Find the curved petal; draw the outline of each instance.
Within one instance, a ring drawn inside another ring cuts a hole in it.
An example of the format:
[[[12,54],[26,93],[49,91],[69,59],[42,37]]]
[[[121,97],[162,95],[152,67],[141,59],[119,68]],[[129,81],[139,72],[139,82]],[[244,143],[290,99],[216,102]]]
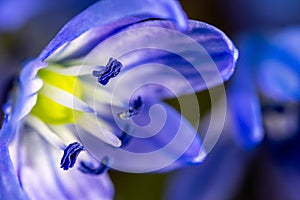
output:
[[[238,142],[243,146],[247,148],[251,148],[257,145],[263,138],[263,131],[262,118],[261,107],[255,87],[253,76],[254,74],[254,70],[251,62],[254,60],[254,47],[251,43],[251,40],[246,39],[244,41],[247,45],[241,45],[245,47],[243,53],[236,71],[232,78],[228,88],[228,94],[229,102],[233,131],[235,135]]]
[[[68,23],[63,28],[44,50],[40,55],[41,60],[45,60],[59,48],[63,46],[63,51],[65,51],[69,48],[73,48],[70,42],[77,38],[87,31],[90,31],[85,35],[84,39],[75,45],[77,49],[91,48],[118,30],[134,23],[149,19],[166,19],[174,21],[180,29],[185,29],[186,25],[186,15],[182,10],[178,1],[168,0],[147,0],[141,1],[129,0],[125,1],[121,0],[115,0],[111,1],[99,1],[75,17]],[[82,40],[82,37],[78,39]],[[88,30],[95,29],[92,31]]]
[[[183,200],[181,199],[198,200],[202,199],[204,200],[217,199],[228,200],[233,198],[239,188],[239,183],[243,180],[243,176],[247,166],[248,155],[240,149],[235,146],[234,144],[223,141],[220,141],[208,156],[205,162],[199,166],[191,167],[178,171],[170,180],[166,191],[165,192],[165,199],[169,200]]]
[[[0,199],[10,199],[27,200],[27,197],[22,189],[18,179],[14,171],[14,168],[10,159],[9,151],[8,151],[7,147],[1,146],[0,149],[0,189],[1,187],[0,194]]]
[[[98,139],[80,131],[78,133],[82,142],[91,154],[93,154],[98,160],[102,160],[104,157],[108,157],[109,161],[109,166],[116,170],[138,173],[160,171],[165,171],[186,165],[201,163],[205,156],[205,152],[201,148],[201,143],[196,131],[177,111],[163,103],[145,102],[144,106],[139,114],[131,119],[127,120],[129,125],[121,130],[118,128],[119,122],[113,120],[119,120],[124,121],[121,119],[110,119],[111,126],[115,129],[114,133],[118,134],[120,139],[123,137],[123,146],[120,148],[114,148],[105,144]],[[124,138],[122,134],[125,132],[127,133]],[[117,115],[108,115],[112,117]],[[116,110],[112,112],[120,112]]]
[[[38,135],[37,133],[30,129],[26,129],[26,134],[21,134],[20,143],[15,147],[19,153],[15,154],[17,162],[16,165],[20,181],[23,187],[30,199],[99,199],[108,200],[113,199],[113,192],[114,194],[113,186],[109,179],[108,175],[104,174],[100,176],[92,176],[81,173],[76,167],[67,171],[62,170],[59,166],[59,162],[63,153],[51,146]]]
[[[291,28],[293,29],[288,29],[274,35],[266,35],[267,39],[256,41],[263,44],[263,51],[260,57],[261,59],[258,67],[257,78],[258,85],[263,95],[278,101],[300,101],[300,95],[299,93],[300,89],[300,56],[299,52],[300,38],[299,36],[300,30],[299,28]]]
[[[21,72],[19,79],[19,83],[20,87],[19,87],[16,95],[16,99],[14,100],[15,104],[10,108],[12,108],[9,118],[8,122],[2,127],[1,132],[1,139],[0,143],[8,143],[12,137],[16,130],[16,128],[20,122],[21,119],[29,113],[35,104],[37,97],[37,93],[43,84],[40,79],[36,77],[39,69],[46,66],[46,63],[43,63],[37,60],[33,60],[26,65]]]
[[[188,28],[184,33],[178,32],[172,23],[168,21],[156,20],[136,24],[132,26],[120,33],[107,39],[97,46],[84,60],[85,64],[90,65],[105,65],[110,57],[117,58],[124,66],[120,73],[116,79],[112,79],[106,87],[109,88],[122,98],[138,88],[142,87],[140,92],[159,97],[173,97],[179,95],[193,93],[221,84],[230,77],[233,73],[238,54],[236,49],[233,44],[224,33],[214,27],[204,23],[195,21],[189,21]]]

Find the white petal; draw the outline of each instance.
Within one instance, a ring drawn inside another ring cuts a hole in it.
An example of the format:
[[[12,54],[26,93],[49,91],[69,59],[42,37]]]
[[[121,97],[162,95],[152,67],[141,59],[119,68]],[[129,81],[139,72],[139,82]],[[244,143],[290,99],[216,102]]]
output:
[[[38,118],[31,115],[28,115],[26,118],[26,122],[42,136],[50,143],[56,147],[60,149],[64,149],[65,147],[65,145],[63,141],[57,136],[55,132],[54,132],[42,121]]]
[[[82,65],[76,65],[78,66],[65,67],[53,66],[46,68],[50,71],[56,72],[56,73],[68,76],[79,76],[92,74],[93,70],[100,70],[104,68],[101,66]]]
[[[105,142],[115,147],[119,147],[121,146],[121,142],[119,138],[111,132],[109,131],[107,126],[99,120],[98,121],[97,116],[93,115],[83,114],[77,121],[79,126],[81,127],[88,132],[93,135]]]
[[[44,87],[41,89],[40,94],[41,94],[62,105],[72,109],[74,110],[91,113],[95,113],[95,111],[88,105],[86,103],[75,96],[61,89],[46,83],[44,83]]]

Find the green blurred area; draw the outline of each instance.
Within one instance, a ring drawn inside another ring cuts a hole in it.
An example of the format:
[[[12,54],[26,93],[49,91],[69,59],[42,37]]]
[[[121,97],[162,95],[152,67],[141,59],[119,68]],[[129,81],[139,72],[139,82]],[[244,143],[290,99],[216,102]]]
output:
[[[142,200],[140,199],[147,200],[162,199],[163,192],[165,183],[169,174],[130,174],[122,172],[111,171],[109,174],[115,186],[115,200]]]

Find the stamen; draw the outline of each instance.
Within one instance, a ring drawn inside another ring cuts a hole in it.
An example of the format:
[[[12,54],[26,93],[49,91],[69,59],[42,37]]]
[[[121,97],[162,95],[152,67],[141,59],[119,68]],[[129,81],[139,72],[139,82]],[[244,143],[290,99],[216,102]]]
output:
[[[98,175],[105,173],[109,168],[108,164],[107,166],[108,160],[108,158],[106,157],[104,157],[99,166],[95,168],[92,168],[94,167],[90,164],[85,163],[87,162],[82,161],[81,160],[80,165],[78,169],[83,173],[87,174]]]
[[[122,65],[118,60],[111,58],[110,58],[108,63],[107,64],[104,69],[98,71],[96,70],[92,72],[93,76],[98,77],[98,82],[103,85],[106,85],[109,81],[112,78],[116,77],[120,72]]]
[[[118,114],[119,118],[126,120],[130,119],[130,118],[139,114],[143,105],[143,104],[142,100],[140,96],[138,96],[138,98],[129,106],[129,110],[122,112]]]
[[[83,65],[74,66],[68,67],[63,67],[56,65],[52,65],[47,67],[47,70],[63,75],[68,76],[78,76],[89,75],[92,70],[99,70],[99,66]],[[105,68],[103,67],[102,67],[103,69]]]
[[[118,98],[113,98],[113,95],[111,91],[110,90],[106,90],[106,88],[102,88],[100,89],[97,87],[95,87],[94,82],[91,82],[83,81],[80,83],[82,83],[85,93],[86,102],[93,102],[93,104],[97,107],[95,104],[99,103],[101,104],[105,104],[113,106],[122,108],[122,107],[126,106],[126,104]],[[97,99],[97,102],[95,102],[95,99]]]
[[[61,89],[50,84],[44,83],[44,86],[40,91],[41,94],[49,98],[55,102],[64,106],[70,108],[74,110],[90,113],[95,113],[95,111],[88,105],[83,101],[77,97],[72,94]]]
[[[97,119],[97,116],[85,114],[78,118],[77,120],[77,124],[86,131],[105,142],[106,143],[113,146],[114,147],[120,147],[122,143],[121,142],[117,136],[110,131],[109,130],[109,126],[108,126],[100,120]]]
[[[64,149],[65,147],[64,141],[59,137],[58,137],[56,133],[51,130],[43,121],[36,117],[32,115],[28,115],[26,118],[26,122],[34,129],[45,139],[51,144],[55,147],[59,149]]]
[[[60,165],[62,166],[59,166],[65,170],[69,170],[68,169],[73,167],[75,164],[77,158],[80,152],[84,150],[84,147],[79,144],[78,142],[75,142],[70,144],[65,148],[63,157],[62,157]]]
[[[131,140],[132,136],[123,131],[121,136],[118,138],[120,139],[122,143],[121,147],[125,147],[129,142]]]

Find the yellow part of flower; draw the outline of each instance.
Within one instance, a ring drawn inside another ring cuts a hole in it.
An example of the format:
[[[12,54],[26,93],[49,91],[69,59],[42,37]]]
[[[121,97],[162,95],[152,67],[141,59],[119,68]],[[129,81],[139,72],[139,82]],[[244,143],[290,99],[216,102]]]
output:
[[[31,113],[39,118],[46,123],[53,124],[61,124],[74,123],[76,118],[73,116],[78,116],[79,111],[75,111],[70,108],[64,106],[52,100],[46,96],[40,93],[38,93],[37,101],[36,104],[32,110]],[[82,85],[80,81],[77,77],[73,76],[67,76],[63,75],[50,71],[46,68],[39,71],[38,75],[43,81],[69,93],[81,99],[82,99]],[[47,66],[50,67],[52,66]]]

